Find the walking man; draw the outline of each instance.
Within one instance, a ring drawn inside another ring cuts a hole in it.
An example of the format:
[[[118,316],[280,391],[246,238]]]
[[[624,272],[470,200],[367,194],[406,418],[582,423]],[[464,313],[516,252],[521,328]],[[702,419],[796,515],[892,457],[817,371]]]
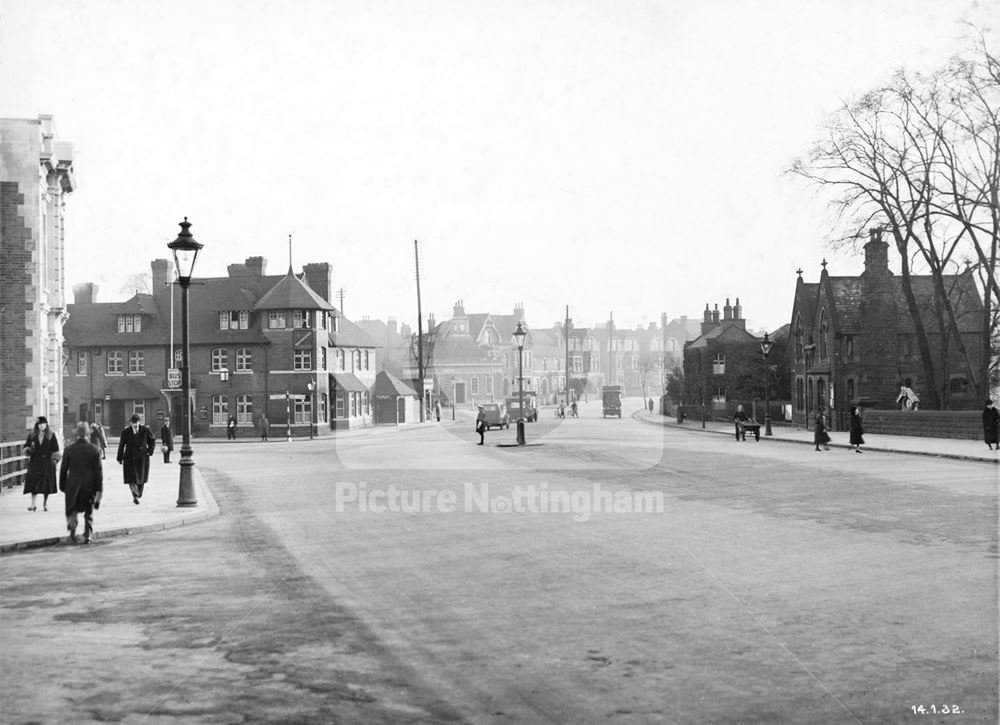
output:
[[[163,459],[164,463],[170,463],[170,455],[174,447],[172,440],[172,435],[169,418],[166,418],[163,423],[160,433],[161,443],[161,448],[163,455]]]
[[[261,417],[259,422],[261,441],[266,442],[268,441],[269,421],[266,415]]]
[[[139,415],[133,414],[130,419],[130,425],[124,429],[121,435],[117,456],[117,460],[123,467],[124,483],[130,486],[134,504],[138,505],[143,492],[144,486],[148,480],[149,466],[149,459],[155,449],[155,438],[147,427],[140,424]]]
[[[65,508],[70,541],[76,544],[77,536],[78,514],[83,514],[84,522],[84,544],[92,544],[93,528],[93,511],[99,507],[103,489],[103,473],[99,449],[89,442],[89,425],[81,421],[74,428],[76,440],[65,449],[60,467],[59,488],[65,495]]]
[[[479,435],[480,439],[478,445],[484,445],[484,435],[486,428],[486,418],[483,406],[478,406],[478,413],[476,421],[476,431]]]

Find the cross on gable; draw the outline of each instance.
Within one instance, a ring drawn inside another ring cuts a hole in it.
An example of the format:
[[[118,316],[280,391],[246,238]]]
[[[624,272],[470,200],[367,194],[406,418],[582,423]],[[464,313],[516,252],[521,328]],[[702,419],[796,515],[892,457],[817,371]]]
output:
[[[828,264],[826,259],[824,257],[821,263],[821,264],[821,265],[824,270],[826,269],[827,265]]]

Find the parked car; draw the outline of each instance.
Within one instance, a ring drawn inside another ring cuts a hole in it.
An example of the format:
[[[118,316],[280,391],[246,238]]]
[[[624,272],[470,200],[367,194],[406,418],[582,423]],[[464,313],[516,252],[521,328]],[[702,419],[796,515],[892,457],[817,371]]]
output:
[[[494,403],[487,403],[482,405],[485,417],[486,429],[499,428],[497,429],[509,428],[510,419],[503,405]]]

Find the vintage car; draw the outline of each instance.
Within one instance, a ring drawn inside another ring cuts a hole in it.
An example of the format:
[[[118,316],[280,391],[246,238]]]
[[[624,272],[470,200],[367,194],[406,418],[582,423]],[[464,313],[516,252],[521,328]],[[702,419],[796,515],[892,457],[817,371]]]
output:
[[[481,405],[485,416],[485,426],[487,430],[494,428],[502,429],[509,428],[510,419],[503,405],[494,403],[486,403]]]
[[[537,398],[534,392],[525,392],[523,396],[524,402],[524,410],[522,414],[520,403],[520,397],[516,395],[505,398],[508,413],[511,419],[517,420],[523,417],[528,422],[537,422],[538,418]]]

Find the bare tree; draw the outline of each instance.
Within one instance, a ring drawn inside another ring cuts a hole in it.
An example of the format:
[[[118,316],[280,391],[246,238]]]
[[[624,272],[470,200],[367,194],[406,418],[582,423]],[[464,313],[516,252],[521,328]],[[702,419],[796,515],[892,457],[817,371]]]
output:
[[[972,387],[981,398],[988,384],[986,367],[992,356],[988,341],[995,336],[996,315],[991,312],[999,298],[996,277],[997,245],[1000,229],[1000,208],[997,204],[1000,172],[1000,77],[997,63],[981,37],[968,57],[956,57],[947,66],[931,74],[896,73],[889,84],[843,106],[829,120],[826,137],[816,144],[806,158],[795,161],[791,171],[831,193],[831,204],[841,225],[832,238],[833,246],[856,243],[872,225],[887,231],[900,255],[902,289],[914,328],[932,408],[947,405],[949,351],[953,344]],[[970,263],[965,278],[953,275],[962,257],[977,259],[974,266],[986,305],[983,320],[987,348],[975,357],[967,350],[962,315],[967,313],[974,269]],[[912,275],[924,269],[931,274],[934,295],[930,305],[917,298]],[[933,333],[940,341],[936,366],[928,336]]]
[[[123,294],[150,294],[151,288],[151,277],[150,273],[134,273],[129,275],[126,281],[118,291]]]

